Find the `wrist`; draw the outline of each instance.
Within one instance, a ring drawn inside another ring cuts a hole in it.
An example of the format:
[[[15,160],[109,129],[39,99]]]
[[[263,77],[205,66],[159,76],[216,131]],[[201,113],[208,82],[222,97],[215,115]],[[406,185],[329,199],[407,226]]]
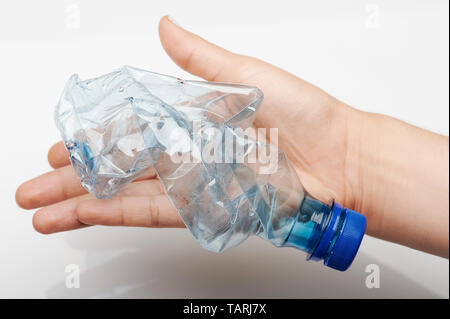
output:
[[[388,116],[352,110],[349,121],[348,145],[346,167],[352,191],[347,206],[366,215],[368,222],[367,232],[374,236],[442,256],[448,256],[448,138],[413,126]]]

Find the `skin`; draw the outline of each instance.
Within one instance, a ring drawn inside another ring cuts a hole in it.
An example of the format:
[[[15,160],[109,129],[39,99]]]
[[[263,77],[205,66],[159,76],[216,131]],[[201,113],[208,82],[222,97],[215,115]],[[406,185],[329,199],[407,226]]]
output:
[[[279,146],[286,154],[307,191],[322,201],[332,198],[347,207],[362,213],[367,217],[367,234],[386,240],[448,258],[449,244],[449,138],[413,126],[387,116],[359,111],[334,98],[320,89],[285,71],[257,59],[229,52],[179,27],[166,17],[162,17],[159,27],[160,39],[165,50],[175,63],[185,70],[209,81],[240,83],[259,87],[266,96],[255,121],[255,127],[278,128]],[[99,200],[86,193],[73,171],[64,144],[60,142],[51,147],[47,157],[54,170],[21,184],[16,193],[17,203],[24,209],[38,209],[33,216],[33,225],[37,231],[46,234],[70,230],[94,225],[160,227],[185,227],[178,214],[171,205],[154,173],[150,172],[126,187],[114,198],[107,200]]]

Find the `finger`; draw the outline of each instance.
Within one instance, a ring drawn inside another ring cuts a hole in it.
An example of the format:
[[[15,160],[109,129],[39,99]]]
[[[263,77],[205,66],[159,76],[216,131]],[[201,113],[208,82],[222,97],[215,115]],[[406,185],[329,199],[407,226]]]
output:
[[[88,226],[80,221],[75,213],[78,203],[84,200],[89,200],[93,198],[93,196],[89,194],[79,196],[39,209],[33,216],[33,225],[36,231],[46,234],[82,228]]]
[[[19,206],[25,209],[32,209],[49,205],[83,194],[87,192],[82,186],[80,180],[75,174],[74,169],[70,166],[65,166],[39,176],[20,185],[16,192],[16,200]],[[150,168],[136,179],[136,181],[147,179],[154,179],[156,176],[154,169]]]
[[[160,39],[164,48],[173,61],[186,71],[210,81],[230,82],[250,85],[260,88],[265,94],[265,106],[258,114],[254,123],[257,127],[284,127],[287,119],[291,119],[290,124],[294,127],[298,125],[297,119],[304,116],[302,109],[310,109],[311,102],[308,97],[314,95],[320,100],[324,100],[324,93],[312,85],[296,77],[289,73],[260,60],[232,53],[211,43],[171,22],[169,18],[166,16],[161,19],[159,26]],[[303,92],[303,101],[298,94],[292,94],[292,92]],[[284,138],[284,133],[280,131],[280,138]],[[277,106],[285,105],[281,108]]]
[[[166,15],[161,20],[159,26],[159,33],[161,42],[165,50],[174,62],[182,68],[190,73],[201,77],[209,81],[234,82],[238,82],[240,78],[249,76],[246,71],[252,71],[248,66],[257,60],[230,52],[205,40],[173,23]]]
[[[33,224],[35,229],[39,232],[46,234],[76,229],[87,226],[84,222],[80,220],[77,214],[77,208],[82,202],[96,199],[90,194],[84,194],[86,195],[77,196],[40,209],[33,215]],[[127,197],[131,194],[135,197],[143,196],[144,197],[161,196],[165,194],[161,184],[158,180],[152,179],[129,184],[117,194],[115,198]],[[99,200],[97,201],[107,203],[109,200]],[[89,221],[89,214],[86,220]],[[88,224],[95,224],[91,222]]]
[[[20,185],[16,192],[16,200],[19,206],[25,209],[32,209],[48,205],[82,194],[86,193],[86,190],[82,187],[79,179],[71,166],[65,166],[39,176]]]
[[[56,169],[70,164],[69,154],[62,141],[60,141],[52,146],[49,151],[48,154],[48,161],[51,166],[52,167]]]
[[[76,212],[78,219],[85,224],[96,225],[119,226],[163,227],[185,227],[176,210],[165,195],[155,195],[157,196],[123,197],[117,197],[107,200],[101,200],[95,199],[80,202],[77,207]]]

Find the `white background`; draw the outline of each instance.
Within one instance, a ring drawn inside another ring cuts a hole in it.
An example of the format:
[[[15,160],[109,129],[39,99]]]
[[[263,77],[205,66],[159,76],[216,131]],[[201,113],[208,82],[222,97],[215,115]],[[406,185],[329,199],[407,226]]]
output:
[[[219,255],[202,250],[185,230],[92,227],[88,229],[52,235],[40,235],[31,226],[32,213],[18,208],[14,200],[15,189],[23,181],[50,169],[46,161],[47,148],[59,139],[53,120],[54,107],[69,75],[76,72],[83,78],[101,75],[125,64],[186,78],[193,78],[174,66],[161,48],[157,32],[158,18],[168,13],[183,26],[228,49],[267,60],[319,86],[349,104],[362,109],[388,114],[433,131],[448,135],[449,95],[449,26],[448,1],[245,1],[241,0],[213,1],[23,1],[3,0],[0,5],[0,153],[0,297],[288,297],[354,297],[358,298],[425,297],[449,297],[449,264],[447,260],[366,236],[356,260],[349,272],[340,273],[313,262],[306,262],[304,254],[293,249],[277,249],[255,237],[236,248]],[[67,264],[78,264],[81,270],[80,289],[67,289],[65,283]],[[378,264],[381,272],[380,289],[368,289],[365,284],[367,264]]]

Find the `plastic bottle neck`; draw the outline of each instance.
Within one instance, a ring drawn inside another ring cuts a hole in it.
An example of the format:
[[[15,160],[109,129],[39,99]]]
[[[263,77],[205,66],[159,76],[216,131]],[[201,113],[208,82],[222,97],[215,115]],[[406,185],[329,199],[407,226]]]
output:
[[[342,208],[340,204],[333,202],[328,205],[321,202],[309,196],[305,196],[298,213],[297,219],[286,241],[284,246],[294,247],[302,250],[308,253],[308,259],[318,261],[323,259],[325,265],[338,270],[346,270],[351,264],[357,252],[363,237],[366,226],[366,220],[364,216],[346,208]]]

